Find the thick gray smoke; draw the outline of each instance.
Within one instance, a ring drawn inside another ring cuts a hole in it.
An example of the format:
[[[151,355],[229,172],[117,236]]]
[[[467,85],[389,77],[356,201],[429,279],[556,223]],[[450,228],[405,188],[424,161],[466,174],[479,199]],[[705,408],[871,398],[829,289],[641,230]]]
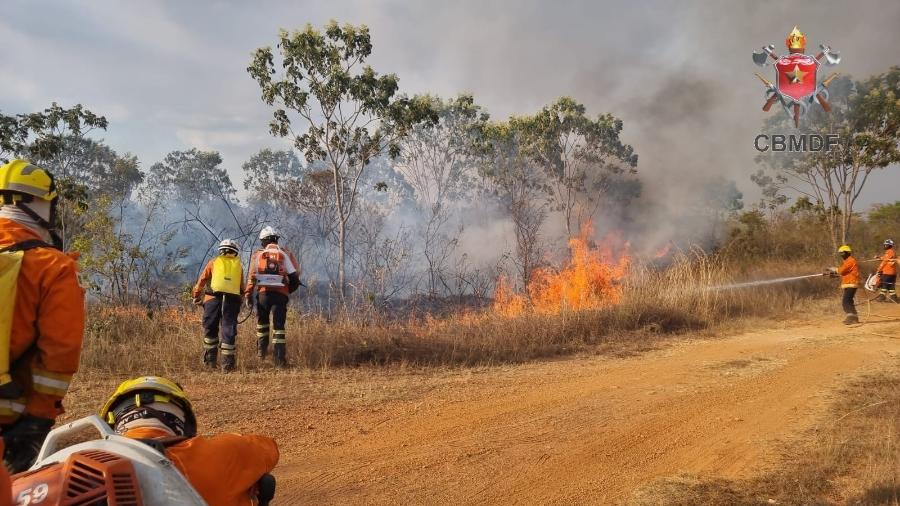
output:
[[[831,0],[694,2],[496,1],[423,2],[322,0],[299,3],[286,0],[258,5],[240,2],[177,2],[127,6],[111,2],[9,2],[0,7],[0,33],[9,46],[0,68],[13,78],[0,81],[0,109],[15,112],[37,110],[52,102],[82,103],[112,120],[106,140],[115,150],[136,152],[145,168],[171,150],[194,147],[221,152],[236,187],[242,179],[239,166],[263,146],[284,148],[284,143],[266,135],[270,110],[259,101],[259,90],[245,72],[250,50],[274,42],[278,28],[298,28],[309,22],[319,27],[330,19],[370,26],[375,47],[370,62],[378,72],[397,72],[404,93],[431,93],[447,97],[468,91],[496,119],[532,112],[566,94],[585,104],[590,114],[612,113],[625,121],[624,140],[635,147],[643,190],[641,201],[625,216],[608,216],[596,225],[601,230],[625,227],[648,252],[672,238],[690,240],[715,235],[714,219],[702,210],[705,197],[721,192],[707,183],[735,181],[749,205],[758,197],[749,176],[755,169],[752,140],[767,115],[759,110],[765,97],[749,53],[767,43],[783,49],[783,39],[795,24],[807,34],[809,48],[825,42],[843,53],[839,71],[859,79],[900,63],[900,2],[889,0],[850,2]],[[459,248],[483,257],[487,243],[499,253],[511,246],[510,227],[499,221],[470,222]],[[889,193],[899,177],[889,169],[872,178],[864,204],[896,198]],[[397,210],[398,223],[406,223],[405,214]],[[548,240],[559,229],[549,224]]]

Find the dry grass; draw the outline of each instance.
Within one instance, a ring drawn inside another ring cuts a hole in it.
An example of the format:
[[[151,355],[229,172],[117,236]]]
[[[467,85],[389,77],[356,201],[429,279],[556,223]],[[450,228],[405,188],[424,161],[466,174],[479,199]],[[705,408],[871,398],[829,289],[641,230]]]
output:
[[[805,441],[786,448],[778,468],[756,479],[741,481],[733,481],[682,476],[644,490],[637,494],[634,504],[683,505],[707,504],[716,505],[751,505],[770,504],[793,505],[834,504],[872,505],[900,505],[900,360],[893,368],[866,376],[852,383],[842,391],[827,418]]]
[[[733,281],[732,273],[742,271],[724,260],[700,254],[680,254],[667,269],[634,266],[623,287],[621,304],[598,311],[566,312],[553,316],[529,314],[511,319],[488,311],[463,312],[449,317],[408,320],[363,318],[346,315],[327,320],[323,317],[291,313],[288,320],[289,361],[305,368],[393,364],[413,366],[461,366],[512,363],[582,351],[632,351],[652,346],[660,337],[690,330],[706,329],[748,317],[784,317],[811,299],[834,293],[833,283],[821,279],[752,289],[711,290],[707,287]],[[149,371],[170,374],[199,369],[202,334],[199,308],[173,308],[151,314],[136,308],[91,308],[81,368],[83,373],[141,374]],[[239,337],[239,367],[247,371],[269,367],[255,358],[254,319],[241,325]],[[771,265],[764,271],[741,273],[745,280],[796,274],[797,269],[789,265]]]

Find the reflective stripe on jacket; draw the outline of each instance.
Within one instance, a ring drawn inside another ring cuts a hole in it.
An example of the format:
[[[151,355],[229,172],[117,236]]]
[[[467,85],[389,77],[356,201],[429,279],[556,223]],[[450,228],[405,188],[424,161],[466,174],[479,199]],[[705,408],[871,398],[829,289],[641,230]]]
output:
[[[201,496],[211,506],[249,506],[253,504],[249,491],[263,475],[272,471],[278,463],[279,454],[276,442],[272,438],[261,436],[227,433],[209,437],[199,436],[188,439],[167,448],[166,455],[182,473]],[[149,439],[170,436],[164,430],[156,428],[136,428],[125,433],[127,437],[138,439]]]
[[[850,256],[843,261],[837,272],[841,275],[841,288],[854,288],[859,287],[860,281],[860,274],[857,262],[854,257]]]
[[[52,420],[63,412],[62,402],[74,374],[78,368],[85,324],[84,292],[77,280],[77,264],[73,257],[51,248],[35,248],[25,252],[17,284],[15,305],[10,343],[10,359],[14,366],[12,371],[13,380],[26,390],[22,398],[10,400],[0,398],[0,424],[13,423],[23,413]],[[0,248],[28,240],[40,240],[38,234],[14,220],[0,217]]]

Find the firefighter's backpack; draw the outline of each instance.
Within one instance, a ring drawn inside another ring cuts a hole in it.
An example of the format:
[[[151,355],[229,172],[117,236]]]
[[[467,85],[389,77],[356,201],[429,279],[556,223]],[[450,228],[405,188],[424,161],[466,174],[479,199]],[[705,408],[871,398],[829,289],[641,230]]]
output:
[[[40,247],[53,247],[39,240],[28,240],[0,249],[0,300],[6,301],[0,307],[0,398],[13,399],[20,397],[23,393],[21,388],[13,382],[10,373],[10,353],[12,326],[13,321],[18,277],[25,251]]]

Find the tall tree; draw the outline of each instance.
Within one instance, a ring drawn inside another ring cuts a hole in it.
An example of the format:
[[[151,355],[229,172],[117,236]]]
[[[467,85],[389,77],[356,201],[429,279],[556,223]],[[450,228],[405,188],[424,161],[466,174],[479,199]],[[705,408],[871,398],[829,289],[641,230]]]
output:
[[[401,152],[395,167],[413,189],[417,205],[423,216],[421,231],[423,245],[422,252],[427,264],[429,291],[432,295],[437,293],[439,285],[448,288],[444,273],[445,268],[456,245],[458,236],[445,233],[450,217],[450,210],[448,205],[461,198],[474,186],[478,162],[476,147],[489,117],[470,95],[461,95],[446,101],[437,97],[429,97],[438,117],[438,123],[427,122],[416,126],[400,144]]]
[[[96,115],[79,104],[68,109],[62,107],[54,102],[50,107],[40,112],[11,115],[0,114],[0,158],[4,163],[12,157],[24,157],[36,163],[44,163],[50,161],[63,150],[67,138],[83,136],[97,128],[105,130],[108,124],[105,117]]]
[[[524,288],[528,286],[532,272],[538,265],[542,257],[541,229],[547,217],[547,197],[551,191],[546,175],[532,157],[525,154],[523,146],[527,141],[528,131],[532,127],[531,118],[512,117],[507,122],[487,124],[484,129],[482,174],[487,178],[491,192],[497,195],[512,221],[516,240],[515,263]]]
[[[827,114],[814,108],[798,133],[817,134],[838,134],[841,141],[837,148],[828,151],[787,153],[771,152],[758,156],[757,160],[764,169],[753,177],[771,201],[784,202],[783,190],[793,191],[809,198],[826,212],[826,224],[834,247],[850,241],[852,218],[858,200],[870,176],[874,171],[900,162],[900,67],[894,66],[886,72],[855,83],[846,77],[839,78],[831,84],[831,112]],[[770,129],[785,128],[787,121],[780,115],[766,124]]]
[[[604,194],[620,197],[633,193],[632,189],[620,185],[621,175],[635,173],[638,158],[631,146],[623,143],[620,138],[623,122],[610,114],[601,115],[594,119],[587,116],[585,106],[568,97],[563,97],[545,107],[525,123],[526,142],[525,147],[528,154],[536,159],[548,176],[553,191],[549,194],[551,210],[562,212],[568,237],[580,230],[582,222],[593,219]]]
[[[228,199],[234,196],[236,192],[226,171],[221,167],[222,159],[218,152],[212,151],[201,151],[194,148],[187,151],[174,151],[167,154],[164,160],[151,166],[146,178],[148,185],[181,202],[188,203],[195,203],[207,201],[213,199]]]
[[[261,88],[263,102],[275,108],[269,130],[275,136],[292,138],[295,147],[304,154],[309,163],[318,160],[326,162],[331,172],[339,246],[339,288],[341,296],[345,296],[346,274],[347,225],[355,209],[360,180],[371,160],[385,153],[396,156],[399,150],[397,142],[413,125],[427,118],[435,119],[427,100],[397,96],[398,80],[395,74],[379,75],[365,62],[372,52],[371,38],[367,26],[339,25],[331,20],[322,32],[309,25],[292,33],[281,30],[278,43],[279,62],[271,46],[257,49],[247,70]],[[295,132],[293,126],[297,121],[306,127],[305,131]]]

